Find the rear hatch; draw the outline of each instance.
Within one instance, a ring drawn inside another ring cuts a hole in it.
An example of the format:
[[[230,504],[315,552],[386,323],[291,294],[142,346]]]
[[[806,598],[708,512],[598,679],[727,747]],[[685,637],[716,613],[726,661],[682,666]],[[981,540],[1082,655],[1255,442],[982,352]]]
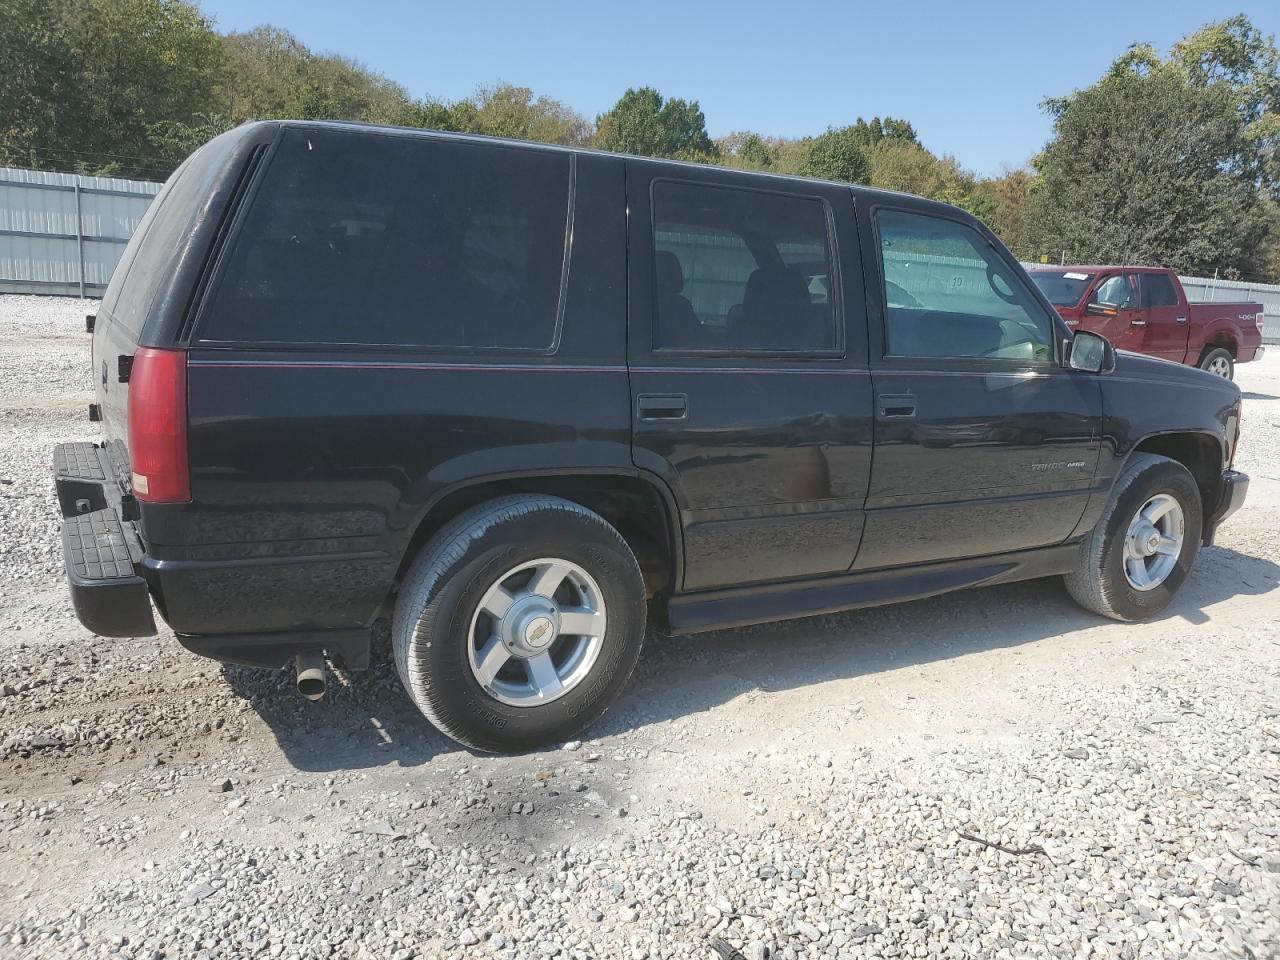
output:
[[[212,140],[189,157],[167,181],[138,226],[114,272],[96,316],[92,341],[92,367],[105,436],[118,462],[127,463],[129,383],[139,346],[181,350],[198,296],[238,195],[246,189],[253,169],[274,132],[274,124],[252,124],[237,129]]]

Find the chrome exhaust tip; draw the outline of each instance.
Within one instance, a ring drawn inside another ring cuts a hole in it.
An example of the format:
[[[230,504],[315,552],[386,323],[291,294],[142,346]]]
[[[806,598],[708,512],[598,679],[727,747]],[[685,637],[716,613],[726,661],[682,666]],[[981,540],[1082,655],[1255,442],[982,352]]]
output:
[[[311,701],[317,701],[323,698],[326,689],[327,673],[324,657],[320,651],[300,653],[295,657],[296,684],[299,694]]]

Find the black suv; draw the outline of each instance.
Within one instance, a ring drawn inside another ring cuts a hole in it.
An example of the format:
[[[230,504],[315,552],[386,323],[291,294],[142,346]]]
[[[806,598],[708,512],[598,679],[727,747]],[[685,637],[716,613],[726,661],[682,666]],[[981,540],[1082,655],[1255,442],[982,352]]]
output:
[[[169,180],[129,245],[90,329],[103,444],[63,444],[54,453],[68,577],[81,622],[101,636],[154,635],[152,601],[188,650],[228,661],[277,668],[296,658],[301,692],[322,696],[326,654],[355,669],[367,664],[374,624],[389,617],[396,665],[411,699],[443,732],[479,750],[522,750],[576,735],[613,702],[636,664],[647,624],[681,634],[919,597],[967,586],[1059,574],[1084,607],[1126,621],[1154,615],[1168,604],[1218,523],[1243,502],[1248,479],[1230,469],[1240,426],[1240,389],[1204,372],[1113,350],[1093,333],[1071,333],[1009,252],[973,216],[941,203],[842,184],[512,142],[333,123],[263,122],[240,127],[200,148]]]

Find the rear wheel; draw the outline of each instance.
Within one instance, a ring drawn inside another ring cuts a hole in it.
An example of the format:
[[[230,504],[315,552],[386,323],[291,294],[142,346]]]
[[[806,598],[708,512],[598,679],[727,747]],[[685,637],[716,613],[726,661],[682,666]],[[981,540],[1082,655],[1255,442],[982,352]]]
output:
[[[1117,620],[1134,621],[1155,616],[1169,604],[1191,570],[1201,540],[1202,510],[1199,488],[1186,468],[1170,458],[1135,452],[1118,480],[1103,516],[1082,546],[1077,569],[1064,578],[1071,596],[1085,608]]]
[[[1234,363],[1231,353],[1223,348],[1213,348],[1205,353],[1200,362],[1200,368],[1228,380],[1232,380],[1234,373]]]
[[[578,504],[548,496],[505,497],[473,508],[443,528],[415,559],[397,603],[393,623],[394,655],[403,684],[422,713],[445,734],[474,749],[497,752],[531,749],[571,738],[600,716],[624,687],[639,657],[646,613],[640,569],[627,543],[607,521]]]

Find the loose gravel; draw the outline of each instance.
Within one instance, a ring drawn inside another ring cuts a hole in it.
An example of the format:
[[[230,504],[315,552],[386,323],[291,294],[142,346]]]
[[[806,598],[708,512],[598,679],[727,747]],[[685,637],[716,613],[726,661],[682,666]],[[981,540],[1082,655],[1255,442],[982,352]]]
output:
[[[73,619],[63,585],[48,456],[55,442],[96,437],[84,414],[91,387],[80,301],[0,296],[0,816],[0,957],[556,958],[1261,957],[1280,957],[1280,369],[1280,356],[1237,370],[1247,398],[1240,465],[1254,476],[1249,505],[1222,530],[1169,614],[1152,623],[1123,627],[1083,613],[1052,580],[985,589],[904,605],[685,639],[650,639],[633,687],[584,741],[517,758],[471,755],[435,734],[400,692],[381,637],[370,672],[337,675],[323,703],[301,701],[286,675],[225,667],[187,655],[167,633],[144,641],[93,639]]]

